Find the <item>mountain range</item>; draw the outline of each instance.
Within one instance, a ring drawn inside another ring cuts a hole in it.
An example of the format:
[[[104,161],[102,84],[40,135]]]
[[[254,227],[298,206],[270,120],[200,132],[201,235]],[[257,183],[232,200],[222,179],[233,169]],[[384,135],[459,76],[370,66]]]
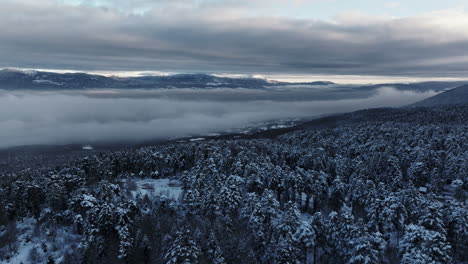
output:
[[[273,81],[257,78],[231,78],[205,74],[180,74],[164,76],[119,77],[110,77],[106,76],[82,73],[58,73],[38,71],[28,71],[9,69],[4,69],[0,71],[0,89],[77,89],[100,88],[130,89],[133,88],[215,88],[219,87],[228,88],[262,88],[270,86],[286,85],[290,83]],[[333,84],[332,82],[320,81],[316,82],[299,83],[299,84],[316,85],[329,85]]]
[[[333,85],[347,88],[351,85],[339,85],[329,81],[321,81],[293,83],[268,80],[264,79],[247,77],[243,78],[237,78],[223,77],[207,74],[181,74],[161,76],[120,77],[99,75],[83,73],[60,73],[41,71],[8,69],[4,69],[0,71],[0,89],[11,90],[55,90],[92,89],[104,89],[108,88],[119,89],[137,89],[142,88],[147,89],[170,88],[235,88],[262,89],[270,87],[290,85],[329,86]],[[373,90],[381,87],[390,86],[400,90],[426,91],[431,90],[442,91],[451,89],[466,84],[466,82],[456,81],[458,82],[431,82],[409,83],[395,83],[368,85],[361,85],[358,89],[369,90]]]

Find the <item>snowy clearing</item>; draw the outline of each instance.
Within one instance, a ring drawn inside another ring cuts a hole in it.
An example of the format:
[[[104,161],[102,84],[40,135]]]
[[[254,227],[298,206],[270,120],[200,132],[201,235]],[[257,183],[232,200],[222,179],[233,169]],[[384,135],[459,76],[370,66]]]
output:
[[[165,179],[151,179],[148,178],[144,179],[131,179],[126,181],[127,186],[135,199],[137,196],[144,197],[146,194],[150,199],[156,196],[160,196],[164,195],[171,199],[177,200],[180,196],[182,192],[182,189],[179,181],[175,180]]]

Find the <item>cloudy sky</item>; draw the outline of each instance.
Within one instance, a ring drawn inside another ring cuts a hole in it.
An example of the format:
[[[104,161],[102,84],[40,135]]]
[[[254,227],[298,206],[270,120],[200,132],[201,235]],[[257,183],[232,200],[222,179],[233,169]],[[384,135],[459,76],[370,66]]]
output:
[[[274,76],[337,76],[341,75],[366,76],[395,76],[418,79],[423,78],[466,78],[468,73],[468,0],[410,0],[400,1],[382,0],[132,0],[0,0],[0,67],[55,69],[66,69],[84,71],[136,71],[234,73]]]

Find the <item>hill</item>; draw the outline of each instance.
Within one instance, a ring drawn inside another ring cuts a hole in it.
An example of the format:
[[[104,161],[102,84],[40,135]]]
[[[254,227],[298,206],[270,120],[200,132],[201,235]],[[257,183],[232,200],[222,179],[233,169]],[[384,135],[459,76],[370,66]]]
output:
[[[446,105],[467,104],[468,102],[468,85],[464,85],[439,94],[409,106],[414,107],[430,107]]]

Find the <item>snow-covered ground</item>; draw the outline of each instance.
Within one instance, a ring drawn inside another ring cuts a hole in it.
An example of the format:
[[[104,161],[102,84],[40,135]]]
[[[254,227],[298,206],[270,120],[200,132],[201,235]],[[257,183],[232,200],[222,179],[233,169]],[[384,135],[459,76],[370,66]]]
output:
[[[150,198],[157,196],[165,195],[167,197],[171,199],[177,200],[180,196],[182,192],[182,189],[179,181],[167,179],[154,179],[146,178],[144,179],[135,179],[127,180],[127,186],[132,185],[134,186],[134,188],[130,188],[130,192],[134,198],[137,196],[144,197],[146,194]]]
[[[195,138],[188,140],[192,142],[197,141],[202,141],[206,139],[204,138]]]
[[[1,249],[1,252],[7,253],[0,258],[0,263],[4,264],[39,263],[45,263],[49,258],[54,260],[57,263],[61,263],[64,257],[67,253],[70,254],[77,250],[76,246],[82,237],[72,232],[72,227],[59,227],[49,228],[39,223],[33,218],[25,218],[16,222],[15,230],[17,235],[16,241],[12,242],[11,245]]]
[[[94,148],[90,145],[84,145],[83,147],[82,145],[82,150],[94,150]]]

